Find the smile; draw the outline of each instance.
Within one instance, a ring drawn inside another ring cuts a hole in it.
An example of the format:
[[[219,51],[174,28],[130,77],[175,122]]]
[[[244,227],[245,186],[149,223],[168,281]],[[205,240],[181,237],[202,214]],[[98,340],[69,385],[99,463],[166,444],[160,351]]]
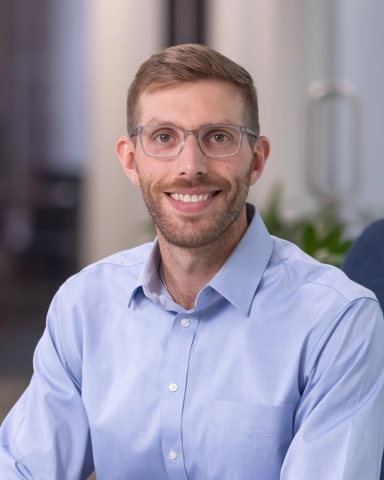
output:
[[[205,201],[212,197],[215,193],[216,192],[202,194],[198,195],[194,194],[193,195],[185,194],[186,195],[175,193],[169,193],[170,197],[177,201],[179,201],[185,203],[196,203]]]

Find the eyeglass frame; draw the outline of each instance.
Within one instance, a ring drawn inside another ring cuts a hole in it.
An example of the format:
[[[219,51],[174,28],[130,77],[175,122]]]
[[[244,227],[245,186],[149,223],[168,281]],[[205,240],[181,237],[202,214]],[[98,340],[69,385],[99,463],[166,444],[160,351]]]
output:
[[[249,134],[253,136],[257,139],[259,135],[254,132],[254,131],[243,125],[221,124],[206,125],[194,130],[187,130],[172,124],[149,124],[147,125],[135,127],[129,137],[139,136],[142,148],[145,154],[153,158],[176,158],[181,152],[184,147],[187,137],[192,134],[194,135],[200,150],[205,156],[216,158],[222,157],[227,158],[237,155],[242,144],[244,134]],[[146,152],[143,144],[142,135],[144,128],[153,126],[160,127],[176,128],[181,130],[183,133],[183,141],[177,154],[164,156],[150,154]],[[200,145],[199,133],[202,129],[209,128],[214,128],[217,127],[234,127],[238,129],[240,133],[240,138],[238,147],[236,152],[226,155],[214,155],[205,153]]]

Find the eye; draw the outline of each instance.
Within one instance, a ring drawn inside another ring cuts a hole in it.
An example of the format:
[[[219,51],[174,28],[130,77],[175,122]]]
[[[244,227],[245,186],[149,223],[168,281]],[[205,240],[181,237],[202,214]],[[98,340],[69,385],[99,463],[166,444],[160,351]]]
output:
[[[154,137],[155,142],[156,141],[162,143],[169,143],[171,140],[172,142],[172,136],[169,134],[165,133],[161,133]]]
[[[232,142],[233,138],[232,132],[226,129],[219,128],[208,128],[203,134],[203,141],[206,143],[217,144],[221,144],[225,143]]]
[[[179,139],[179,135],[177,131],[171,128],[155,128],[150,134],[150,141],[155,143],[162,144],[167,144],[177,142]]]
[[[230,139],[227,134],[221,133],[214,133],[213,135],[209,136],[208,141],[211,142],[218,143],[222,143],[230,140]]]

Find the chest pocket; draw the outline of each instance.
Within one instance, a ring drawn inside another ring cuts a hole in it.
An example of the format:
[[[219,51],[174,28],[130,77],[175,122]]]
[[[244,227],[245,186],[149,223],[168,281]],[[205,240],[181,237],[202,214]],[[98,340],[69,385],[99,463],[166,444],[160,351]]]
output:
[[[279,480],[281,467],[293,435],[293,421],[294,403],[276,406],[247,404],[238,402],[213,401],[207,435],[207,463],[208,479],[213,480],[252,480],[260,478],[264,480]]]

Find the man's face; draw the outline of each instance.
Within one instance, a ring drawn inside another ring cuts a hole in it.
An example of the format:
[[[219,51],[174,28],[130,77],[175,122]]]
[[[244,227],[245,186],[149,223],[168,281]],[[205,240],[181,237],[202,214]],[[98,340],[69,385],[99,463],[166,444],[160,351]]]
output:
[[[231,227],[236,229],[236,223],[245,222],[245,203],[250,184],[254,184],[260,173],[255,165],[255,155],[245,134],[239,152],[233,157],[209,157],[202,153],[194,136],[190,134],[179,156],[172,158],[154,158],[145,154],[138,138],[134,150],[135,172],[131,172],[129,176],[133,182],[140,185],[145,202],[159,232],[170,244],[186,248],[205,246],[219,239]],[[244,125],[244,106],[241,94],[235,87],[225,82],[213,81],[198,81],[200,82],[183,83],[151,93],[143,93],[139,101],[140,121],[141,126],[152,124],[171,124],[187,130],[193,130],[211,124],[221,124]]]

